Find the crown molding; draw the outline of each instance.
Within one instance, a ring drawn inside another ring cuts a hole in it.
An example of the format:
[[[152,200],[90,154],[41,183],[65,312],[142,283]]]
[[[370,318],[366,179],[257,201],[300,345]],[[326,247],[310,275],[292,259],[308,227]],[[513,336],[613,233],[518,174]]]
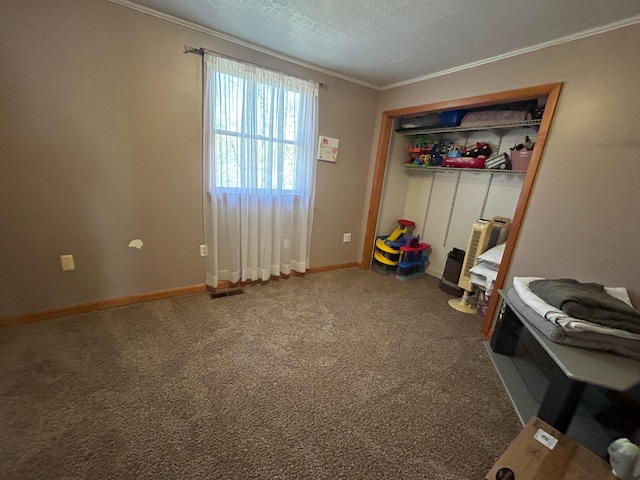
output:
[[[377,88],[382,91],[408,85],[462,71],[528,53],[573,41],[607,32],[635,24],[640,23],[640,15],[639,15],[587,30],[536,45],[516,50],[496,56],[426,75],[412,79],[395,83]]]
[[[617,21],[556,39],[466,64],[410,79],[382,86],[377,86],[361,80],[299,60],[217,31],[132,2],[128,0],[107,0],[108,2],[122,6],[214,37],[280,59],[296,65],[375,90],[382,91],[400,87],[466,70],[532,52],[570,42],[636,24],[640,22],[640,15]]]
[[[376,86],[361,80],[356,79],[300,60],[239,39],[214,30],[147,7],[139,5],[127,0],[107,0],[108,2],[132,9],[145,14],[191,29],[243,47],[274,57],[305,68],[369,88],[376,90],[380,90],[380,86]]]

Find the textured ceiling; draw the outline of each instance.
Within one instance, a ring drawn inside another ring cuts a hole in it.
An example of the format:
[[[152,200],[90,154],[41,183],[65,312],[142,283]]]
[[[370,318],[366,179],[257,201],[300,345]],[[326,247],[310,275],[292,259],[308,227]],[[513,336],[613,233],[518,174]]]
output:
[[[136,4],[207,28],[295,59],[377,87],[382,87],[440,73],[449,70],[594,30],[640,21],[640,0],[331,0],[111,0],[126,4]]]

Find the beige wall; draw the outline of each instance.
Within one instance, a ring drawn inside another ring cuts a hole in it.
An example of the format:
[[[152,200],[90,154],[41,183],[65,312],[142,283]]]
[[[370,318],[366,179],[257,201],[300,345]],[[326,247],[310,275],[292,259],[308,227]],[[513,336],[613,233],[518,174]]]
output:
[[[509,281],[514,276],[572,277],[584,281],[595,281],[610,285],[622,285],[630,289],[633,301],[640,302],[640,263],[636,258],[640,232],[640,190],[637,183],[640,178],[640,136],[638,80],[640,76],[640,25],[634,25],[468,70],[381,92],[378,117],[383,110],[447,100],[553,82],[565,82],[510,272]]]
[[[311,260],[312,267],[357,261],[362,240],[359,228],[365,203],[366,179],[379,92],[311,70],[103,0],[28,1],[6,0],[0,3],[0,157],[0,315],[16,314],[203,283],[204,267],[198,245],[203,242],[201,195],[201,57],[181,54],[184,44],[210,48],[292,74],[326,83],[320,94],[319,133],[341,138],[338,164],[319,163]],[[62,273],[59,263],[60,254],[74,254],[77,270]],[[139,237],[145,244],[141,250],[128,248],[129,241]],[[353,232],[352,244],[341,243],[343,232]]]
[[[311,266],[336,265],[360,259],[379,116],[383,110],[560,81],[564,87],[510,275],[568,276],[629,287],[635,300],[640,299],[640,271],[634,256],[640,222],[637,181],[640,173],[637,80],[640,76],[640,24],[380,93],[103,0],[28,1],[4,0],[0,6],[0,315],[10,315],[203,283],[204,267],[197,246],[202,243],[201,174],[201,83],[200,57],[180,53],[184,44],[206,47],[329,85],[320,94],[320,133],[341,138],[338,164],[319,162]],[[61,272],[58,256],[73,253],[77,264],[75,272]],[[141,237],[145,246],[140,250],[127,248],[128,241]],[[353,233],[350,245],[341,241],[344,232]]]

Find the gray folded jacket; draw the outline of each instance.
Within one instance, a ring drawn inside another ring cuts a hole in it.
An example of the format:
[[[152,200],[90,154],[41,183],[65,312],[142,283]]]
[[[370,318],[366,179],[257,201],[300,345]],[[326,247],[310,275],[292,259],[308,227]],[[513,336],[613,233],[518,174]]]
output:
[[[600,334],[593,332],[569,332],[541,316],[532,309],[523,301],[514,288],[508,290],[506,296],[513,308],[532,325],[553,342],[571,346],[605,351],[640,360],[640,341],[610,335]]]
[[[543,279],[530,282],[529,287],[533,293],[549,304],[563,311],[570,317],[587,321],[600,325],[630,332],[640,334],[640,311],[636,310],[624,302],[606,293],[603,286],[595,283],[581,283],[574,279]]]

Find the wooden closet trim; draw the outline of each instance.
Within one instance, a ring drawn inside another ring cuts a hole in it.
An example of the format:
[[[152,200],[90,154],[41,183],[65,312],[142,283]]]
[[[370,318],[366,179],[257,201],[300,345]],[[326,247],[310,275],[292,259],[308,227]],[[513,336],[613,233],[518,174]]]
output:
[[[494,285],[494,293],[491,297],[481,330],[485,338],[490,336],[499,296],[497,292],[504,284],[531,194],[561,89],[563,84],[559,82],[464,98],[383,111],[381,119],[373,177],[361,263],[362,268],[369,269],[371,265],[384,179],[394,120],[397,117],[421,114],[459,108],[472,108],[508,102],[529,100],[543,96],[548,98],[536,139],[536,147],[533,152],[510,227],[510,231],[506,244],[500,269]]]

